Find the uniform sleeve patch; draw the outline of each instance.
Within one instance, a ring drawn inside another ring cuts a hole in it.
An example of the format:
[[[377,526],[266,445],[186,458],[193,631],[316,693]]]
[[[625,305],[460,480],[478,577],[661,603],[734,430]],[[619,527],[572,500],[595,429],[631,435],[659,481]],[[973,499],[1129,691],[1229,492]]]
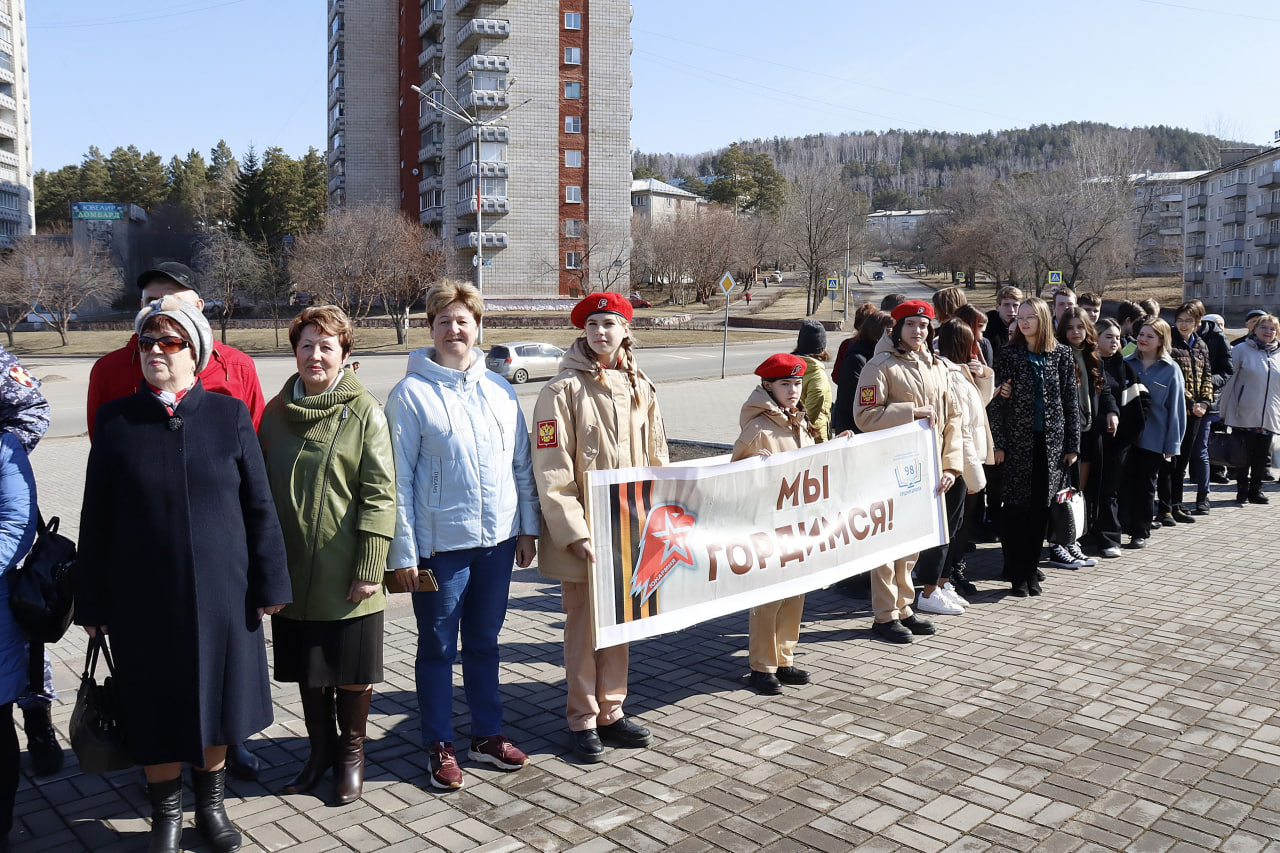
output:
[[[878,397],[877,386],[872,385],[862,386],[859,390],[859,404],[862,406],[872,406],[877,404]]]
[[[537,448],[552,448],[558,446],[558,439],[557,422],[553,419],[549,420],[538,421],[536,425],[537,439]]]
[[[35,388],[35,382],[28,372],[20,365],[15,364],[9,369],[8,374],[9,378],[21,385],[27,388]]]

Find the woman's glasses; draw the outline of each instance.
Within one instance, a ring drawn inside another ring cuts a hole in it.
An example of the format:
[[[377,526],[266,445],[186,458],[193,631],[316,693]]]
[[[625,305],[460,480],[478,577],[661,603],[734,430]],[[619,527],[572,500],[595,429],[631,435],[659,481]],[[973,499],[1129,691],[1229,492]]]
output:
[[[157,345],[163,354],[173,354],[190,346],[189,342],[180,337],[174,336],[167,336],[156,338],[145,336],[139,336],[138,343],[140,351],[149,352]]]

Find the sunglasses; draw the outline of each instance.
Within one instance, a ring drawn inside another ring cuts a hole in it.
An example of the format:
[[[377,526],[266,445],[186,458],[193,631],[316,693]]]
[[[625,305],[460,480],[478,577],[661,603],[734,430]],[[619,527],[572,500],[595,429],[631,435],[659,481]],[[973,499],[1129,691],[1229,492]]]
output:
[[[149,352],[157,345],[163,354],[173,354],[190,346],[189,342],[177,336],[166,336],[158,338],[154,338],[147,336],[140,336],[137,341],[141,352]]]

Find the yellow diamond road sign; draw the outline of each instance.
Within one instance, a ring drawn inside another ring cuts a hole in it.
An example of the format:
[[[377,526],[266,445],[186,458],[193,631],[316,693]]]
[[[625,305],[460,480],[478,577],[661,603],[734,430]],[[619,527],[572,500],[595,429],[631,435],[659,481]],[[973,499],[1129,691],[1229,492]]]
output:
[[[726,271],[718,282],[720,288],[726,296],[733,292],[736,287],[736,283],[730,273]]]

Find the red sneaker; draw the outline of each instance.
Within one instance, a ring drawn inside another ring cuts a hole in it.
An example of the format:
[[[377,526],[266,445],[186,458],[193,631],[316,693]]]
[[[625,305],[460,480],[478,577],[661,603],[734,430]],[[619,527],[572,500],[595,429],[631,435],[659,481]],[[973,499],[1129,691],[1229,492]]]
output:
[[[463,775],[460,769],[451,743],[438,742],[431,745],[428,749],[431,769],[430,780],[433,787],[446,790],[462,788],[463,783]]]
[[[505,771],[514,771],[526,766],[529,757],[502,735],[495,735],[489,737],[472,740],[468,754],[470,760],[489,764]]]

